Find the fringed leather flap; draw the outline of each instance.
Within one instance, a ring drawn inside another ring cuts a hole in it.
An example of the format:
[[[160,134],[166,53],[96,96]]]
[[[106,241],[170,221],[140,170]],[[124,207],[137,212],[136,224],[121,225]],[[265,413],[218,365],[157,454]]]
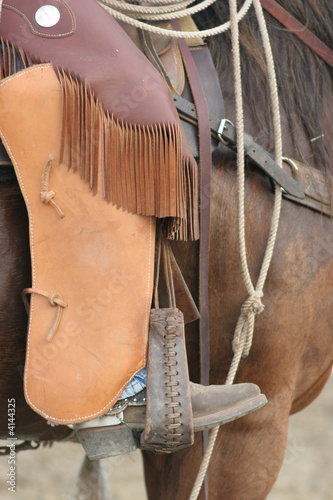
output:
[[[68,169],[66,161],[59,163],[61,135],[61,87],[51,64],[28,68],[0,82],[0,135],[12,160],[29,215],[32,285],[25,292],[31,295],[24,387],[27,402],[37,412],[49,420],[62,424],[78,422],[94,418],[104,413],[112,406],[135,373],[146,365],[147,336],[153,284],[155,219],[127,213],[107,203],[99,196],[91,196],[87,183]]]
[[[63,91],[63,141],[62,150],[66,157],[69,167],[79,171],[82,177],[88,181],[93,192],[97,191],[99,183],[96,175],[98,162],[103,166],[103,191],[107,200],[133,213],[168,218],[168,237],[178,239],[195,239],[199,238],[198,223],[198,191],[197,168],[168,89],[162,78],[118,24],[95,0],[51,0],[47,3],[60,10],[60,18],[56,25],[48,28],[37,28],[35,14],[40,6],[39,0],[6,0],[3,7],[0,29],[6,59],[4,75],[11,70],[10,57],[15,67],[15,56],[24,59],[29,63],[51,62],[58,71]],[[8,44],[12,44],[12,52]]]
[[[96,194],[98,190],[98,163],[102,174],[101,183],[104,197],[107,201],[131,213],[167,218],[173,214],[176,220],[169,223],[169,237],[177,233],[181,226],[181,239],[193,239],[195,235],[195,227],[181,222],[193,220],[195,194],[197,189],[197,183],[191,159],[182,157],[181,145],[182,141],[181,130],[178,124],[172,123],[148,125],[133,125],[122,121],[104,111],[98,100],[94,98],[80,81],[63,71],[59,71],[58,76],[61,83],[63,99],[62,140],[60,161],[65,159],[67,165],[75,171],[79,171],[81,177],[88,182],[92,192]]]

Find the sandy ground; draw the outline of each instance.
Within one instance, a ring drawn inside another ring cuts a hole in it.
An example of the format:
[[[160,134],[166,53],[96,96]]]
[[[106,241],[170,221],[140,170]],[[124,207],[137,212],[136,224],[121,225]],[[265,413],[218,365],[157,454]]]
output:
[[[278,480],[267,500],[333,500],[333,375],[320,397],[307,409],[291,418],[288,442],[284,463]],[[8,492],[6,483],[9,466],[5,457],[0,458],[0,499],[31,500],[74,500],[73,488],[84,454],[79,445],[59,443],[50,448],[43,448],[36,451],[26,451],[17,455],[16,493]],[[144,486],[141,457],[139,452],[103,460],[108,484],[111,488],[110,500],[147,500]],[[84,500],[83,495],[79,500]]]

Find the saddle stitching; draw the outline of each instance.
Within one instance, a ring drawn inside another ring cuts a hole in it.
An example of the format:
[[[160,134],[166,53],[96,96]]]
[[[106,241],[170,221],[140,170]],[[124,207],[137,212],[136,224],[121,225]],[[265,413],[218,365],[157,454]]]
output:
[[[5,3],[4,2],[3,7],[14,12],[24,19],[27,23],[34,34],[47,38],[57,38],[66,37],[71,35],[75,32],[76,26],[76,22],[75,17],[73,13],[67,4],[67,3],[62,0],[53,0],[54,2],[58,2],[66,8],[70,16],[72,22],[72,26],[70,31],[65,33],[54,35],[44,33],[35,29],[32,24],[28,17],[22,12],[18,9]]]

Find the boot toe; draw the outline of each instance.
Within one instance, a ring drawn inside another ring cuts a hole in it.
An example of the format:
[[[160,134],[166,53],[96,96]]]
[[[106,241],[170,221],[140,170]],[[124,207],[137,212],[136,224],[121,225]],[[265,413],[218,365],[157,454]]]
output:
[[[191,383],[192,404],[194,421],[194,428],[196,432],[211,427],[224,424],[241,417],[263,406],[268,402],[264,394],[260,394],[260,390],[258,386],[254,384],[248,383],[224,386],[202,386]]]

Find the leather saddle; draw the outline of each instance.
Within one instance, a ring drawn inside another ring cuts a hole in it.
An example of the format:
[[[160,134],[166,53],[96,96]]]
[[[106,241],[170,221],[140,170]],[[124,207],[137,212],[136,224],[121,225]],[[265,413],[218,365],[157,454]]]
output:
[[[197,168],[194,158],[198,152],[196,127],[181,124],[163,78],[137,49],[127,35],[103,9],[91,0],[49,1],[60,10],[60,21],[55,27],[45,28],[38,25],[35,14],[42,4],[38,1],[7,0],[3,5],[0,26],[3,52],[15,63],[16,56],[24,70],[13,73],[11,64],[3,65],[0,87],[0,134],[4,147],[0,159],[3,165],[12,163],[26,204],[29,217],[32,283],[24,292],[29,314],[29,320],[24,389],[27,403],[47,420],[60,424],[72,424],[96,418],[112,407],[126,385],[146,363],[148,330],[153,286],[155,230],[156,217],[162,218],[170,238],[189,239],[198,238]],[[136,31],[132,36],[143,50],[158,58],[173,92],[191,97],[177,43],[173,40],[145,39]],[[211,107],[220,89],[211,58],[205,84]],[[112,61],[106,70],[103,57],[104,44],[116,54],[123,51],[122,57]],[[202,44],[193,47],[198,66],[205,63],[207,48]],[[91,44],[103,26],[108,28],[109,40]],[[97,19],[90,33],[83,29],[85,16]],[[93,73],[87,65],[91,56],[102,59]],[[74,58],[67,60],[66,44],[74,44]],[[75,54],[83,51],[87,58],[81,66],[76,62]],[[122,66],[127,80],[111,73]],[[143,89],[149,96],[149,110],[142,100]],[[111,78],[112,91],[101,84]],[[141,87],[142,74],[146,79],[146,85]],[[132,98],[118,101],[120,95]],[[59,59],[59,54],[66,54],[65,60]]]
[[[83,421],[96,417],[111,407],[129,381],[146,363],[147,338],[152,290],[154,258],[155,218],[128,213],[91,194],[88,184],[68,169],[66,162],[59,162],[61,134],[61,89],[58,79],[50,63],[31,67],[0,82],[0,134],[13,163],[29,215],[32,286],[25,292],[31,296],[29,311],[29,327],[24,382],[25,396],[30,406],[50,421],[65,424]]]

